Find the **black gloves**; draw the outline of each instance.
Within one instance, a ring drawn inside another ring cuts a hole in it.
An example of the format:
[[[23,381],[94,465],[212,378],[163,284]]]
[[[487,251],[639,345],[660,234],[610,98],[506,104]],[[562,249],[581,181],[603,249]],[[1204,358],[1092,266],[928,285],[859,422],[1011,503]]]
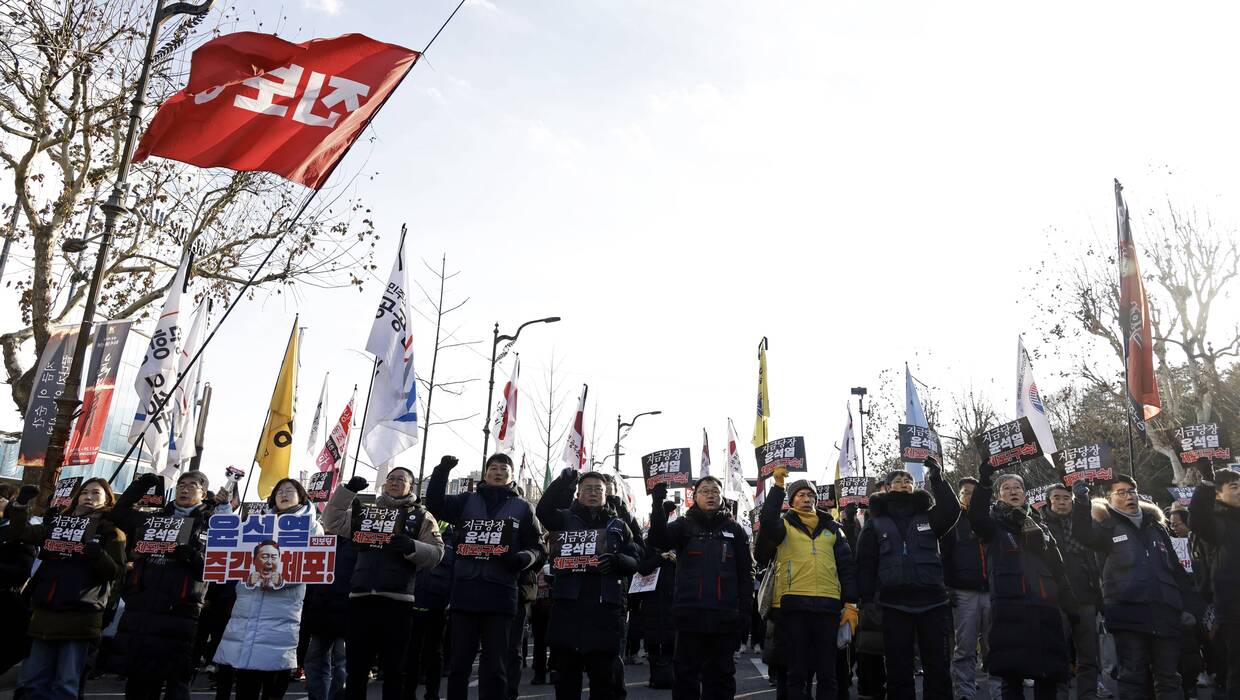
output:
[[[195,554],[195,549],[192,545],[185,543],[177,544],[172,554],[172,558],[183,563],[191,563]]]
[[[599,556],[598,569],[599,572],[605,574],[609,574],[615,571],[617,567],[616,555],[610,553],[606,553]]]
[[[386,547],[397,551],[401,554],[407,556],[413,554],[417,548],[417,542],[412,538],[402,533],[397,533],[392,536]]]
[[[453,468],[460,462],[456,457],[449,455],[444,455],[441,460],[437,468],[442,468],[450,471]]]
[[[1088,501],[1089,497],[1089,489],[1083,478],[1075,482],[1072,487],[1072,493],[1077,500]]]
[[[662,512],[663,504],[667,498],[667,493],[668,489],[666,483],[660,483],[653,488],[651,495],[653,506],[656,512]]]
[[[84,549],[84,555],[87,560],[92,563],[97,561],[105,555],[101,544],[96,541],[86,542]]]
[[[851,503],[844,507],[843,514],[845,519],[851,521],[856,519],[858,510],[858,503]]]
[[[527,559],[523,554],[523,552],[517,551],[511,549],[500,557],[500,562],[508,569],[514,573],[519,573],[529,565]]]
[[[579,471],[571,467],[567,468],[563,469],[558,477],[558,480],[567,481],[570,485],[574,485],[577,483]]]
[[[27,485],[22,486],[15,500],[18,505],[26,505],[37,496],[39,492],[39,488],[34,485]]]
[[[938,480],[941,479],[942,471],[941,466],[938,461],[934,457],[930,456],[923,461],[923,464],[926,470],[926,474],[928,479]]]
[[[979,480],[984,487],[990,488],[993,475],[996,471],[994,467],[990,465],[988,457],[984,457],[982,462],[979,467]]]
[[[1214,482],[1215,476],[1215,472],[1213,464],[1211,460],[1200,460],[1193,465],[1200,473],[1203,481]]]
[[[147,492],[152,488],[157,488],[162,486],[162,477],[154,473],[144,473],[133,482],[140,486],[144,495]]]
[[[369,484],[367,480],[360,476],[354,476],[345,484],[345,488],[354,493],[360,493],[366,489]]]

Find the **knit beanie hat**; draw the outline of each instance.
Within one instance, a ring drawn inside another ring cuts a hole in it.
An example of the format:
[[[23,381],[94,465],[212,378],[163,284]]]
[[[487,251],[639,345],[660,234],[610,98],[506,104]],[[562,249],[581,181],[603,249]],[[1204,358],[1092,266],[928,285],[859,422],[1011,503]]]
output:
[[[808,480],[803,479],[793,482],[787,489],[787,497],[790,504],[791,504],[797,493],[802,490],[810,490],[816,498],[817,492],[814,486],[808,481]]]

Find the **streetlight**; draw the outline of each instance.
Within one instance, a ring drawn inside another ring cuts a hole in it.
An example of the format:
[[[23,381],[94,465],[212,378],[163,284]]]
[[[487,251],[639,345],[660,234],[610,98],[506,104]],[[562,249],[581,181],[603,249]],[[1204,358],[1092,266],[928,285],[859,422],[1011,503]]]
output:
[[[71,422],[81,403],[78,398],[84,361],[91,334],[101,282],[117,221],[121,215],[127,213],[126,205],[129,174],[139,121],[142,115],[151,69],[158,43],[159,30],[166,21],[177,15],[203,16],[208,12],[214,0],[204,0],[200,3],[178,2],[167,4],[167,0],[156,0],[155,7],[144,56],[128,116],[127,130],[115,181],[107,201],[101,206],[105,215],[103,231],[99,236],[99,247],[85,302],[84,309],[62,395],[56,400],[57,411],[56,423],[50,438],[40,482],[39,504],[45,504],[52,493],[60,474]]]
[[[868,413],[864,411],[863,402],[868,390],[864,387],[853,387],[850,394],[858,396],[859,408],[859,429],[861,436],[861,469],[863,478],[866,474],[865,459],[866,454],[865,447],[864,417]]]
[[[661,410],[640,413],[633,417],[628,423],[621,423],[621,416],[617,414],[617,431],[614,454],[615,456],[615,468],[617,472],[620,472],[619,458],[620,454],[620,448],[621,430],[625,427],[632,427],[638,418],[647,415],[661,415]]]
[[[556,316],[533,320],[522,323],[512,335],[499,335],[499,322],[494,325],[492,354],[490,364],[487,406],[484,427],[484,447],[482,452],[483,460],[487,459],[489,447],[490,423],[493,396],[495,367],[497,362],[497,353],[498,343],[503,340],[510,341],[504,352],[505,356],[522,331],[527,326],[537,323],[552,323],[560,321],[560,317]]]

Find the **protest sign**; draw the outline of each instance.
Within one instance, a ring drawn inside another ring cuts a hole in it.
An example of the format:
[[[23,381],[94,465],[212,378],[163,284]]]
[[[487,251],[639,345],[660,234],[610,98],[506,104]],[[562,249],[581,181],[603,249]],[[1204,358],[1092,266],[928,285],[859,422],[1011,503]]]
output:
[[[550,549],[551,568],[553,572],[584,572],[597,570],[600,556],[606,552],[606,530],[602,529],[555,531],[551,533]]]
[[[139,555],[171,554],[179,544],[187,544],[193,529],[191,519],[177,516],[152,515],[147,518],[136,534],[137,538],[133,546],[133,551]]]
[[[1048,503],[1048,491],[1054,484],[1049,484],[1031,488],[1026,490],[1026,500],[1029,506],[1036,509],[1041,509]]]
[[[401,510],[392,508],[387,508],[374,505],[361,506],[356,528],[352,534],[352,540],[355,544],[375,549],[380,549],[390,541],[395,531]]]
[[[942,463],[942,449],[939,437],[933,429],[919,425],[899,424],[899,445],[902,461],[907,462],[920,463],[930,456]]]
[[[983,461],[995,469],[1008,465],[1036,459],[1042,456],[1043,452],[1037,441],[1028,417],[1022,417],[983,432],[976,439],[975,444]]]
[[[335,478],[335,470],[331,471],[315,472],[310,475],[307,486],[307,492],[311,502],[318,503],[324,503],[330,498]]]
[[[1083,446],[1061,450],[1052,454],[1053,462],[1065,485],[1072,486],[1076,481],[1083,480],[1088,485],[1101,481],[1111,481],[1114,477],[1111,445],[1104,443],[1092,443]]]
[[[58,480],[50,502],[49,507],[56,508],[67,508],[71,503],[73,493],[83,481],[83,477],[78,476],[76,477],[67,477]]]
[[[314,515],[274,514],[250,515],[246,519],[234,514],[220,514],[211,516],[207,537],[207,547],[202,581],[214,583],[239,581],[248,588],[275,590],[294,584],[330,584],[334,581],[336,540],[334,535],[313,535]]]
[[[656,590],[661,569],[656,568],[653,572],[647,575],[634,574],[632,578],[629,590],[629,594],[652,592]]]
[[[40,559],[57,559],[68,558],[84,552],[86,543],[91,541],[97,527],[97,518],[91,516],[57,515],[46,524],[47,536],[40,551]]]
[[[1204,423],[1177,428],[1174,432],[1175,437],[1180,446],[1179,457],[1181,462],[1186,465],[1201,461],[1226,460],[1231,459],[1231,451],[1229,447],[1223,445],[1223,437],[1217,423]]]
[[[464,522],[457,536],[456,553],[458,557],[482,559],[501,556],[510,550],[514,537],[514,523],[508,519],[471,519]]]
[[[162,508],[167,503],[164,477],[160,476],[158,483],[149,488],[137,501],[137,506],[147,508]]]
[[[1190,502],[1196,487],[1168,487],[1167,489],[1172,496],[1176,505],[1188,505]]]
[[[836,504],[835,484],[823,484],[816,487],[817,499],[817,507],[821,509],[828,510],[834,508]]]
[[[663,483],[667,484],[669,488],[686,487],[690,484],[691,453],[689,448],[676,448],[657,451],[642,457],[642,469],[647,494],[651,493],[656,485]]]
[[[867,477],[843,477],[836,482],[835,489],[837,497],[837,503],[841,508],[855,503],[859,505],[869,505],[869,494],[873,491],[875,482],[873,478]]]
[[[242,502],[240,510],[240,514],[243,519],[256,515],[265,515],[271,509],[266,501],[251,501],[249,502]]]
[[[1189,542],[1189,538],[1185,537],[1171,537],[1172,542],[1179,561],[1186,573],[1193,574],[1193,564]]]
[[[796,436],[774,440],[754,449],[758,466],[759,478],[766,478],[772,475],[777,467],[784,467],[790,472],[803,472],[808,471],[806,460],[806,451],[803,437]]]

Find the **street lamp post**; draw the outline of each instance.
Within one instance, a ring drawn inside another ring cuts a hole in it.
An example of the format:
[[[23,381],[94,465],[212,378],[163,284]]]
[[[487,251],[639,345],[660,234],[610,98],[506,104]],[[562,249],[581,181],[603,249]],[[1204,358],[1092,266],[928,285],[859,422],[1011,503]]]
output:
[[[621,432],[623,427],[632,427],[638,418],[647,415],[661,415],[661,410],[640,413],[633,417],[628,423],[621,423],[621,416],[617,414],[617,432],[614,452],[615,458],[615,462],[614,466],[617,472],[620,473],[620,462],[619,464]]]
[[[866,387],[852,387],[851,394],[858,396],[859,408],[859,429],[861,436],[861,465],[862,477],[866,476],[866,454],[865,445],[864,418],[867,413],[864,409],[863,404],[864,398],[867,393]]]
[[[491,430],[490,425],[495,377],[494,377],[497,360],[497,349],[500,341],[507,340],[511,342],[505,350],[505,354],[518,337],[521,331],[527,326],[537,323],[552,323],[560,321],[560,317],[556,316],[533,320],[522,323],[512,335],[499,335],[499,322],[494,325],[492,353],[490,364],[488,390],[487,406],[484,425],[484,446],[482,451],[483,459],[487,459],[489,447],[489,439]]]
[[[161,26],[170,18],[181,14],[199,16],[209,11],[214,0],[204,0],[200,3],[178,2],[167,4],[167,0],[156,0],[155,7],[144,56],[128,116],[127,130],[114,184],[107,200],[101,207],[105,215],[104,227],[99,239],[99,247],[85,302],[84,310],[62,394],[56,401],[57,406],[56,423],[50,438],[39,486],[38,508],[45,505],[53,492],[61,470],[71,422],[81,403],[78,398],[84,362],[97,304],[101,282],[117,221],[126,211],[128,179],[139,122],[146,103],[145,98]]]

